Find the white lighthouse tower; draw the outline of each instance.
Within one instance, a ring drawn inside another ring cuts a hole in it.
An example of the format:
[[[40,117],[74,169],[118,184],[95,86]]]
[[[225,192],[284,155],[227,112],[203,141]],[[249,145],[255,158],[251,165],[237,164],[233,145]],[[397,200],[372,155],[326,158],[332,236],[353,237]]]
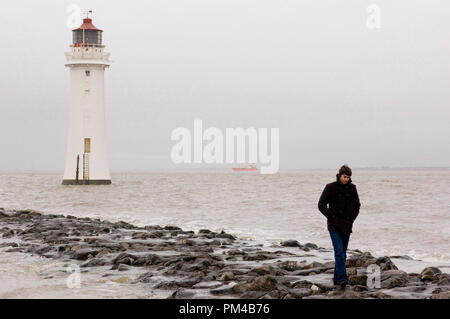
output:
[[[109,53],[104,52],[104,45],[102,45],[102,31],[94,26],[91,18],[87,17],[79,28],[73,30],[73,41],[70,52],[65,53],[67,63],[64,65],[70,69],[70,93],[68,138],[65,168],[62,185],[80,184],[111,184],[107,154],[105,120],[104,89],[104,71],[109,65]]]

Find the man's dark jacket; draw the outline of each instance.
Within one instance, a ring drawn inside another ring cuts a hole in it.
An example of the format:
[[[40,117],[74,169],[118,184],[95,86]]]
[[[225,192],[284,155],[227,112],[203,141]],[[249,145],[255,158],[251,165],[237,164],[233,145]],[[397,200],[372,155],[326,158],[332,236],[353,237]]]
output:
[[[328,230],[336,230],[343,234],[347,234],[352,232],[352,226],[354,221],[359,214],[360,204],[358,193],[356,187],[352,182],[351,177],[346,184],[342,184],[339,180],[339,173],[336,176],[336,182],[327,184],[321,195],[318,204],[319,211],[327,218],[327,226]]]

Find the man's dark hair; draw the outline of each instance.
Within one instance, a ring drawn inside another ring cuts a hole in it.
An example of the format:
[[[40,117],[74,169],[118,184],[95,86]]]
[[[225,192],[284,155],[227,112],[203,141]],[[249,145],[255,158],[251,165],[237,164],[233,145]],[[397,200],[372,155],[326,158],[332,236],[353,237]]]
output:
[[[352,175],[352,171],[350,167],[348,165],[344,164],[339,170],[339,176],[342,176],[344,174],[348,176],[351,176]]]

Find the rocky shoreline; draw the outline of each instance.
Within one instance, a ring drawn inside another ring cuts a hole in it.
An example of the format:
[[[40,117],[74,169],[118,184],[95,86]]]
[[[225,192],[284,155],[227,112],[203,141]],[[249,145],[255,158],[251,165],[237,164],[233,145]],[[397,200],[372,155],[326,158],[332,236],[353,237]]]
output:
[[[288,240],[275,245],[268,246],[237,238],[231,234],[203,229],[196,232],[183,230],[176,226],[153,226],[138,227],[122,221],[115,223],[93,218],[46,214],[31,210],[6,211],[0,208],[0,250],[9,253],[27,253],[67,263],[74,263],[80,266],[83,274],[99,270],[102,278],[126,273],[130,279],[126,284],[142,285],[150,291],[158,291],[160,296],[171,298],[274,298],[278,299],[347,298],[417,298],[450,299],[450,274],[444,273],[437,267],[428,267],[419,273],[408,273],[398,269],[392,260],[408,256],[385,256],[376,258],[369,253],[356,250],[348,250],[347,266],[349,285],[344,289],[332,285],[334,263],[332,250],[323,248],[311,243],[302,244],[295,240]],[[370,264],[380,271],[380,288],[371,288],[367,286]]]

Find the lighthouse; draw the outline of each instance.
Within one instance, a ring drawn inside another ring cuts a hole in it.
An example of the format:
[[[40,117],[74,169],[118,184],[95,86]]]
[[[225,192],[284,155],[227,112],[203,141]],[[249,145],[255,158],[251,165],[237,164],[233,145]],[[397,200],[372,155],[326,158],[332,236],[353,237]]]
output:
[[[107,153],[105,119],[104,88],[104,70],[109,67],[109,53],[104,52],[105,47],[102,43],[102,31],[94,26],[90,17],[83,18],[83,23],[79,28],[72,30],[73,40],[70,46],[70,52],[66,52],[66,66],[70,71],[70,87],[68,136],[66,154],[65,168],[62,185],[111,184]]]

